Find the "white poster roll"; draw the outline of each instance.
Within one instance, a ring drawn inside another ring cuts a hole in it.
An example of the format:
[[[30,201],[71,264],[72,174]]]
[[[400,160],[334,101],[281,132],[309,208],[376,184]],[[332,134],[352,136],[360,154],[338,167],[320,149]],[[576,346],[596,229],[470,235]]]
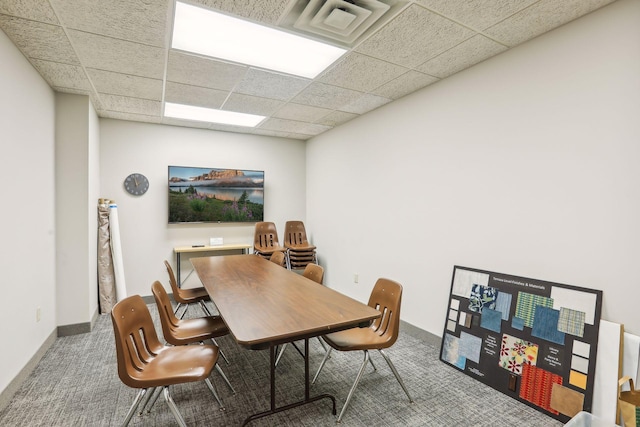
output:
[[[116,298],[118,302],[127,297],[123,264],[121,245],[120,240],[117,204],[109,204],[109,210],[110,212],[109,217],[111,237],[111,247],[113,262],[113,266],[115,278],[116,292]]]

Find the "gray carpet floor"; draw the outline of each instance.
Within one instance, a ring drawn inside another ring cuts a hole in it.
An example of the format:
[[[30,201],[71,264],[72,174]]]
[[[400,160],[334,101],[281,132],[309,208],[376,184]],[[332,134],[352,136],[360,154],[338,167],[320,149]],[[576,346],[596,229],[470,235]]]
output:
[[[347,427],[393,426],[490,426],[494,427],[531,426],[562,426],[559,422],[467,376],[439,361],[439,348],[402,332],[395,345],[387,351],[416,402],[411,405],[380,354],[371,353],[378,371],[368,367],[340,425]],[[121,424],[137,392],[122,384],[118,377],[113,333],[110,316],[101,315],[92,333],[58,338],[0,414],[0,426],[116,426]],[[173,386],[171,395],[189,426],[240,426],[247,416],[267,409],[269,405],[269,351],[250,351],[238,346],[230,335],[216,340],[231,362],[218,361],[237,391],[234,396],[215,370],[211,378],[226,407],[222,412],[203,382]],[[318,381],[311,389],[311,395],[329,393],[335,396],[339,413],[362,360],[362,352],[346,353],[333,352]],[[250,426],[336,426],[336,417],[332,415],[330,401],[326,399],[252,422]],[[304,366],[302,357],[289,345],[277,368],[276,401],[281,405],[300,400],[304,394]],[[130,425],[162,426],[177,425],[167,405],[160,397],[150,414],[134,417]],[[324,353],[317,339],[310,340],[310,369],[312,377]],[[188,315],[202,315],[197,308],[191,308]],[[149,304],[152,316],[157,317],[155,304]],[[161,337],[161,330],[157,322],[157,330]]]

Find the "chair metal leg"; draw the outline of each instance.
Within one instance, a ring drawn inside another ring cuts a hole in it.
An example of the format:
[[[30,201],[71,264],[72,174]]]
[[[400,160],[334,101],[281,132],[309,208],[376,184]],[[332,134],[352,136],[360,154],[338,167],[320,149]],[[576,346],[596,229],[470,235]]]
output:
[[[222,351],[215,338],[211,338],[211,340],[216,347],[218,347],[219,354],[220,354],[227,364],[231,364],[230,363],[223,351]]]
[[[287,344],[288,343],[283,343],[285,344],[282,344],[280,351],[277,357],[275,362],[275,366],[277,366],[286,348]]]
[[[162,393],[162,389],[161,387],[157,387],[155,391],[154,389],[154,393],[149,405],[147,409],[147,414],[150,413],[157,400]]]
[[[164,386],[164,397],[174,417],[178,423],[182,427],[187,427],[185,420],[184,420],[170,394],[168,386]]]
[[[312,384],[314,384],[324,366],[331,353],[332,349],[333,348],[329,347],[322,360],[317,372],[314,377],[312,381]]]
[[[318,336],[317,338],[324,350],[325,351],[327,351],[327,347],[323,340]]]
[[[206,306],[205,302],[201,300],[199,301],[198,301],[200,305],[201,309],[202,309],[206,316],[212,316],[211,312],[209,310]]]
[[[157,388],[158,387],[151,387],[153,388],[149,388],[147,392],[145,397],[140,405],[139,404],[138,410],[139,408],[138,415],[142,417],[145,408],[151,398],[155,392]]]
[[[382,349],[379,349],[379,351],[383,356],[402,388],[409,399],[410,403],[413,403],[413,400],[403,382],[399,374],[390,359]]]
[[[225,410],[225,408],[213,385],[209,379],[210,378],[205,378],[205,382],[211,392],[218,403],[221,411]]]
[[[369,351],[364,349],[364,359],[354,383],[348,394],[347,398],[343,407],[338,417],[337,422],[341,422],[342,417],[346,410],[354,392],[361,378],[367,364],[370,359]]]
[[[222,370],[218,364],[216,363],[215,367],[218,372],[226,383],[234,395],[236,394],[236,392],[227,377]]]
[[[122,424],[123,427],[126,427],[129,423],[133,415],[136,411],[143,398],[147,392],[147,389],[140,389],[137,394],[132,405],[129,410]]]

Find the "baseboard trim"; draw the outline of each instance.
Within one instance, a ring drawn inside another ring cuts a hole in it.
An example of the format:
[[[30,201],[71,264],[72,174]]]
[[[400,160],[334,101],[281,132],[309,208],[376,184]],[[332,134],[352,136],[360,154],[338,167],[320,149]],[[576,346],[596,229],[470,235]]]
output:
[[[22,384],[26,380],[36,367],[46,352],[54,343],[57,337],[57,331],[54,329],[34,355],[27,363],[24,367],[0,394],[0,411],[6,407]]]
[[[87,322],[76,324],[57,326],[57,336],[60,337],[75,335],[85,333],[91,332],[93,329],[97,320],[99,313],[97,308],[94,313],[90,322]]]

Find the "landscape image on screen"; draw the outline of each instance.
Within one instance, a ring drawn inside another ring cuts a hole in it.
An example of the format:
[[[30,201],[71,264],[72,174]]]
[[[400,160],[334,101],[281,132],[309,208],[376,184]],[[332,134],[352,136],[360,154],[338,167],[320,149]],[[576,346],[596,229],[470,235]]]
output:
[[[174,166],[169,166],[168,171],[169,201],[169,223],[216,222],[262,222],[264,215],[264,171]]]

